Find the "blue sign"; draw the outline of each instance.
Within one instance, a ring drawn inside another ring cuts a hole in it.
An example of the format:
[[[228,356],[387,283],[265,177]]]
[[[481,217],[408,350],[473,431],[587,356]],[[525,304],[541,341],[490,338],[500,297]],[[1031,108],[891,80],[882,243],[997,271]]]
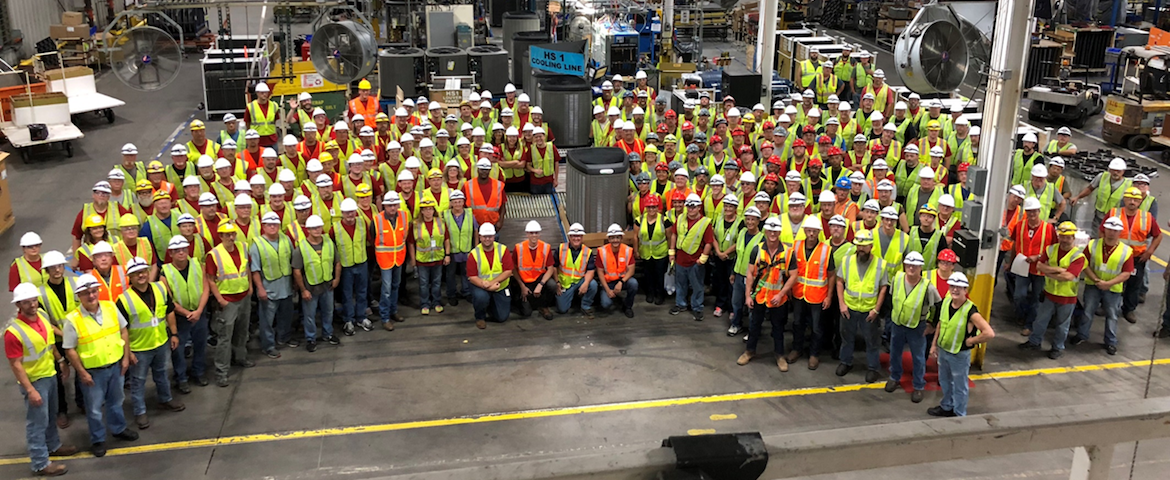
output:
[[[555,73],[585,77],[585,59],[583,53],[568,52],[548,49],[535,46],[530,46],[530,63],[531,67]]]

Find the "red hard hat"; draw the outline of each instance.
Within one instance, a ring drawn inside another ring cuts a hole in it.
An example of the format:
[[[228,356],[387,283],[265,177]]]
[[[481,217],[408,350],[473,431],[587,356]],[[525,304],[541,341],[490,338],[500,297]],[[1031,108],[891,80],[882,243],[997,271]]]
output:
[[[770,120],[768,120],[763,123],[762,127],[766,130],[771,130],[775,128],[775,124]]]
[[[740,147],[738,153],[742,155],[742,154],[749,153],[754,153],[751,147],[747,145],[745,145]]]
[[[827,154],[831,156],[834,155],[843,155],[842,151],[839,147],[835,146],[834,146],[830,148],[829,149]]]
[[[774,182],[778,184],[780,183],[780,177],[775,173],[769,173],[764,177],[764,181],[770,181]]]
[[[732,135],[735,136],[745,136],[746,132],[741,128],[737,128],[732,131]]]
[[[670,109],[668,109],[663,115],[667,118],[674,118],[678,115],[677,114],[674,110]]]
[[[689,121],[685,121],[682,126],[683,131],[684,130],[692,130],[694,129],[694,125]]]
[[[816,131],[814,127],[810,125],[803,126],[802,133],[815,133]]]
[[[661,207],[661,202],[658,195],[651,195],[645,200],[644,207]]]
[[[668,127],[664,124],[660,124],[657,129],[657,133],[667,133],[668,131]]]
[[[938,257],[938,261],[946,261],[954,263],[957,263],[958,261],[957,257],[954,251],[948,248],[943,250],[939,252]]]
[[[675,190],[672,194],[672,199],[671,197],[672,202],[677,201],[685,201],[686,195],[680,190]]]
[[[774,144],[772,142],[768,141],[764,141],[761,145],[760,149],[769,148],[774,148]]]
[[[879,143],[874,145],[871,149],[871,153],[875,155],[885,155],[888,151],[887,147]]]
[[[715,134],[710,137],[709,142],[709,143],[713,144],[718,143],[723,143],[723,139],[720,135],[716,134]]]
[[[818,143],[831,143],[832,140],[826,135],[821,135],[818,139]]]
[[[797,139],[793,141],[792,148],[801,147],[807,147],[803,139]]]
[[[808,163],[809,163],[809,166],[822,166],[823,164],[820,158],[813,157],[815,158],[810,159]]]
[[[665,171],[669,172],[669,164],[664,161],[659,161],[655,166],[655,170],[658,171]]]
[[[781,158],[777,155],[772,155],[767,159],[767,163],[769,164],[782,165]]]
[[[969,168],[970,164],[966,163],[962,163],[957,167],[957,171],[960,172],[967,172]]]

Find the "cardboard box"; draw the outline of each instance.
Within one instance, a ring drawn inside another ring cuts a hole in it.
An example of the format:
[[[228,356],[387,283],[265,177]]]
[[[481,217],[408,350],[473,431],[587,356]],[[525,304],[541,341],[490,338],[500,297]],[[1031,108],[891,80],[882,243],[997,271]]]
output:
[[[49,36],[54,39],[58,39],[73,38],[73,39],[89,37],[89,27],[83,25],[79,26],[73,25],[50,25]]]
[[[0,152],[0,235],[13,227],[15,223],[15,218],[12,206],[12,202],[11,193],[9,189],[7,166],[7,160],[10,155],[6,152]]]
[[[79,12],[64,12],[62,15],[61,24],[71,26],[85,26],[85,19],[83,14]]]

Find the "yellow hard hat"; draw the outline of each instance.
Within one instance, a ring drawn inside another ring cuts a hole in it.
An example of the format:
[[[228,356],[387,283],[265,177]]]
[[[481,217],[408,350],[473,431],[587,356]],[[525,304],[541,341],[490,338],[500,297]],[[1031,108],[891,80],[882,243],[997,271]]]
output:
[[[155,160],[150,162],[147,166],[147,173],[164,173],[164,165],[159,161]]]
[[[438,206],[436,202],[432,197],[428,197],[423,199],[419,203],[419,208],[428,207],[434,208]]]
[[[429,178],[442,178],[443,174],[439,169],[435,168],[436,169],[431,169],[427,174],[428,179]]]
[[[1073,222],[1069,221],[1065,221],[1058,225],[1057,230],[1058,235],[1074,235],[1078,232],[1078,228]]]
[[[927,124],[927,129],[930,130],[941,130],[941,124],[936,120],[930,120]]]
[[[143,179],[136,182],[136,191],[153,190],[153,185],[149,180]]]
[[[754,114],[750,113],[745,113],[742,117],[742,121],[746,123],[754,123],[755,119]]]
[[[372,190],[370,186],[364,183],[355,186],[355,196],[361,198],[368,197],[372,196]]]
[[[368,80],[364,79],[359,82],[358,88],[368,90],[372,88],[371,84]]]
[[[937,216],[938,214],[937,210],[933,207],[928,204],[924,204],[920,209],[918,213],[921,214],[925,213],[933,216]]]
[[[1136,187],[1130,187],[1125,190],[1124,194],[1124,198],[1128,198],[1143,199],[1142,191]]]
[[[153,195],[152,202],[157,202],[158,200],[165,199],[170,200],[171,196],[165,191],[160,189],[155,191]]]
[[[658,148],[654,145],[647,145],[644,150],[644,154],[647,153],[655,153],[655,154],[659,153],[659,152]]]
[[[858,246],[873,245],[873,235],[871,230],[863,230],[855,234],[853,243]]]
[[[204,122],[200,120],[196,119],[190,123],[190,130],[192,131],[201,130],[205,130]]]
[[[378,112],[375,116],[375,121],[378,122],[383,122],[383,121],[387,122],[390,120],[388,115],[384,112]]]
[[[318,161],[322,163],[323,164],[327,162],[333,161],[335,160],[331,154],[327,152],[321,152],[318,157]]]
[[[95,214],[89,216],[84,219],[83,226],[82,224],[83,229],[87,229],[93,227],[104,226],[105,223],[103,215]]]
[[[140,223],[139,219],[133,214],[128,213],[121,216],[119,220],[119,228],[135,227],[139,227]],[[99,220],[99,225],[101,224],[100,220],[100,216],[95,215],[90,218],[97,217]]]
[[[330,140],[325,143],[325,149],[338,149],[340,148],[336,140]]]
[[[218,225],[217,233],[221,234],[230,233],[238,233],[238,230],[234,223],[229,222],[225,222]]]

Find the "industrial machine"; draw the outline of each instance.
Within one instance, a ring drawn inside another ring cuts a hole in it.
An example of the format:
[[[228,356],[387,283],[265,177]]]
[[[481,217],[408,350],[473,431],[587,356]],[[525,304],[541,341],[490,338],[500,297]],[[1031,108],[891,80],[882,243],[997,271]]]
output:
[[[979,28],[958,14],[948,5],[933,3],[924,6],[907,26],[895,45],[894,52],[896,69],[903,83],[912,90],[921,94],[938,93],[950,93],[964,85],[972,90],[982,82],[986,64],[990,57],[990,41]]]
[[[1036,121],[1046,120],[1079,128],[1084,126],[1089,117],[1099,114],[1104,106],[1100,85],[1087,83],[1083,81],[1054,78],[1046,78],[1043,84],[1035,85],[1027,90],[1028,97],[1031,101],[1028,111],[1028,119]]]
[[[1170,108],[1170,74],[1167,63],[1170,59],[1170,48],[1158,46],[1144,47],[1130,47],[1121,50],[1118,60],[1119,78],[1122,83],[1119,93],[1109,95],[1105,103],[1105,112],[1102,133],[1103,140],[1135,151],[1142,151],[1154,144],[1170,147],[1170,139],[1164,135],[1164,123]]]

